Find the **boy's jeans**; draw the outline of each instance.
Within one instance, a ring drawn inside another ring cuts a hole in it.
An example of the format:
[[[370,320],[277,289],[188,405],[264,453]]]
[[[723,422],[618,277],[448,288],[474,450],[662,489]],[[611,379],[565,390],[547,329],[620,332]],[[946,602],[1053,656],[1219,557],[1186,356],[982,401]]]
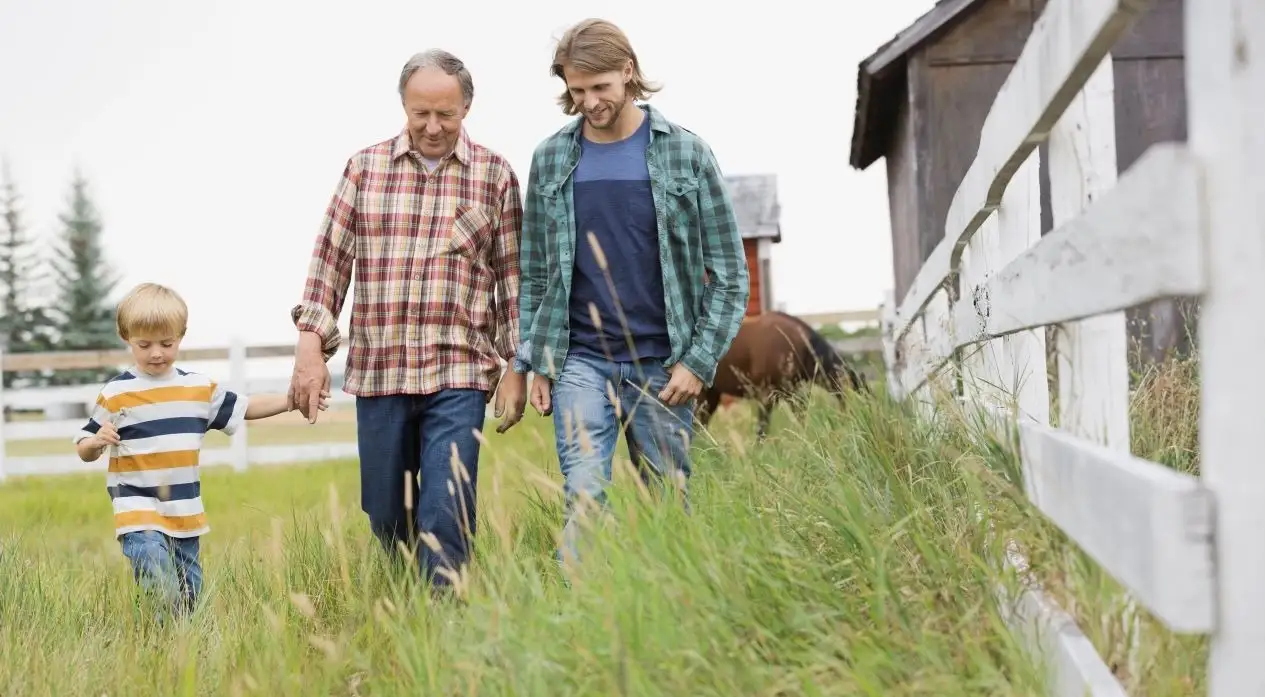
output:
[[[674,479],[684,497],[687,493],[687,483],[691,473],[689,442],[693,434],[693,403],[669,407],[656,398],[669,379],[667,371],[658,360],[644,360],[639,365],[629,362],[615,362],[599,357],[575,352],[568,354],[561,373],[551,388],[556,446],[564,479],[566,518],[563,531],[563,548],[556,553],[560,561],[565,554],[577,562],[578,506],[580,497],[589,498],[600,507],[606,503],[605,489],[612,479],[612,460],[621,427],[625,432],[630,457],[644,481],[653,492],[665,479]]]
[[[135,580],[142,588],[158,597],[178,616],[191,612],[201,591],[202,583],[202,570],[198,559],[200,542],[198,537],[186,538],[174,538],[158,531],[148,530],[126,533],[120,537],[121,550],[131,563]]]

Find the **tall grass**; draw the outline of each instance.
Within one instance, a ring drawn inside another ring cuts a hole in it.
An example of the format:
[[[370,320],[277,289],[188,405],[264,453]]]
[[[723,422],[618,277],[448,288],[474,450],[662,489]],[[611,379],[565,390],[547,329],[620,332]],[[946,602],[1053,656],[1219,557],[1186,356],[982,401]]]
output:
[[[919,421],[878,397],[840,412],[824,401],[782,423],[763,444],[753,445],[754,419],[741,407],[716,418],[711,437],[699,436],[691,513],[643,495],[626,475],[616,482],[608,514],[594,520],[581,566],[563,571],[552,559],[562,509],[549,423],[531,416],[502,439],[490,437],[479,476],[480,511],[476,554],[456,601],[436,601],[416,586],[413,573],[388,567],[359,510],[354,462],[231,473],[209,470],[203,488],[214,528],[204,547],[208,586],[202,605],[189,621],[159,626],[137,602],[129,571],[110,535],[107,497],[97,477],[65,477],[12,481],[0,493],[0,695],[413,695],[1042,695],[1039,670],[1009,635],[992,600],[1000,578],[990,562],[997,552],[975,511],[1014,505],[992,488],[984,460],[962,436]]]

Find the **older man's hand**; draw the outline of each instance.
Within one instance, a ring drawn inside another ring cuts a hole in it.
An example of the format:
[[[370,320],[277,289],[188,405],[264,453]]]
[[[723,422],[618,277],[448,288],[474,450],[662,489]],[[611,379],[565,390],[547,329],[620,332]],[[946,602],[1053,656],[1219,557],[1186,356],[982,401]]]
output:
[[[497,433],[503,433],[511,428],[519,422],[524,414],[526,399],[526,377],[513,371],[511,367],[507,366],[499,384],[495,399],[494,416],[503,419],[501,423],[497,428]]]
[[[295,361],[288,396],[289,402],[298,408],[310,424],[314,424],[319,414],[322,395],[328,395],[330,387],[330,373],[322,354],[320,337],[312,332],[301,332],[296,348]]]

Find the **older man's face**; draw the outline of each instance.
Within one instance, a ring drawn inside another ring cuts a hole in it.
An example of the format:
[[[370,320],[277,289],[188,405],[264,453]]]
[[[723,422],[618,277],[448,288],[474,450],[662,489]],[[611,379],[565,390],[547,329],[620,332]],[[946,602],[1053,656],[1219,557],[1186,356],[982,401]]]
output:
[[[460,134],[462,121],[468,110],[457,77],[448,75],[438,68],[429,67],[416,70],[405,84],[403,100],[413,147],[425,157],[435,159],[441,158],[451,153]]]

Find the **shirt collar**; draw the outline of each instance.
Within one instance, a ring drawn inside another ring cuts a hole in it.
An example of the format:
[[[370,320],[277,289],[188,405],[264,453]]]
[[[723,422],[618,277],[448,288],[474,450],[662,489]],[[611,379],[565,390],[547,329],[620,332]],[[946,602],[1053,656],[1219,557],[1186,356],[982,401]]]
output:
[[[634,104],[635,107],[643,110],[649,118],[651,131],[665,134],[671,132],[671,125],[661,112],[648,104]],[[562,127],[562,132],[578,140],[581,134],[584,119],[583,115],[578,115]]]
[[[472,144],[467,132],[463,127],[452,152],[451,156],[464,165],[469,165],[471,156]],[[396,160],[408,154],[417,152],[412,146],[411,139],[406,126],[395,139],[392,151],[392,160]]]

